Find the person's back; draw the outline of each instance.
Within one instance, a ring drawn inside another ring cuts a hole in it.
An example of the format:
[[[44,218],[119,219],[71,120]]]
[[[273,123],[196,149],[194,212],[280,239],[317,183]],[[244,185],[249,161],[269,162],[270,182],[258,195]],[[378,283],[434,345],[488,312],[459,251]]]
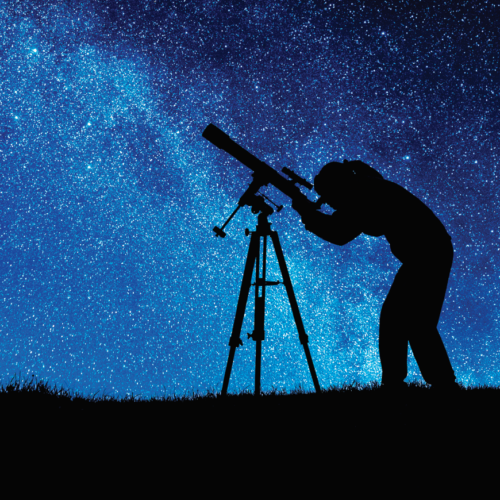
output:
[[[372,236],[379,236],[384,235],[390,244],[392,253],[402,262],[420,258],[423,250],[434,248],[437,240],[448,241],[450,237],[440,220],[436,216],[424,203],[404,188],[388,180],[369,177],[358,177],[350,194],[338,211],[351,219],[353,224],[357,225],[363,233]]]

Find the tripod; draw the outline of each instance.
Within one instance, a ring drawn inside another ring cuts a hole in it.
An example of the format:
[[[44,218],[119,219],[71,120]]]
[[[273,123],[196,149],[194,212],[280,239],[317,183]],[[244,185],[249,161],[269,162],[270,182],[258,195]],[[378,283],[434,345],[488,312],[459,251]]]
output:
[[[256,231],[252,232],[237,307],[233,328],[229,343],[230,351],[223,382],[222,395],[226,395],[236,348],[243,343],[240,337],[254,266],[256,270],[255,291],[255,311],[254,330],[252,334],[248,334],[248,338],[252,338],[256,343],[255,396],[260,395],[261,360],[262,350],[262,342],[264,338],[265,292],[266,286],[277,285],[281,282],[266,281],[266,265],[267,237],[270,236],[275,250],[283,279],[297,328],[300,342],[303,346],[316,392],[320,393],[321,391],[308,346],[308,338],[304,328],[277,232],[270,229],[271,224],[267,221],[268,213],[264,212],[258,215],[258,223],[256,227]],[[263,236],[262,261],[262,273],[260,276],[260,240]],[[250,232],[246,230],[247,237]]]

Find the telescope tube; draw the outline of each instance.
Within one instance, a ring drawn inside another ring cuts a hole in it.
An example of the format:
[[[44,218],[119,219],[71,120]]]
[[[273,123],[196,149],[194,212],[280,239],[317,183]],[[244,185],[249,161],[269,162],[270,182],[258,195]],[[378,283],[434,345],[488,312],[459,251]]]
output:
[[[253,171],[255,176],[262,185],[266,185],[270,183],[285,194],[294,200],[299,202],[314,205],[299,189],[295,184],[293,180],[288,180],[264,162],[261,161],[234,141],[225,133],[213,124],[209,124],[203,132],[202,136],[220,149],[225,151],[238,160]]]

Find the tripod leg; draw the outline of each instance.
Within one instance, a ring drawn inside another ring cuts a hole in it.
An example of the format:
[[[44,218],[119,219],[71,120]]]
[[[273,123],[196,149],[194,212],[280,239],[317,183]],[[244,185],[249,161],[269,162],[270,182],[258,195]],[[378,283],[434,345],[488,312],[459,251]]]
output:
[[[227,390],[229,382],[230,375],[234,359],[235,351],[237,346],[230,345],[230,351],[224,377],[222,392],[221,394],[224,396],[227,394]]]
[[[256,259],[256,275],[255,298],[255,308],[254,331],[252,335],[253,340],[256,341],[256,358],[255,381],[255,395],[260,396],[261,379],[262,342],[264,338],[265,301],[266,264],[267,242],[267,235],[263,234],[262,267],[262,275],[260,275],[261,271],[260,266],[260,246],[259,244],[258,253]]]
[[[260,388],[261,368],[262,346],[262,341],[257,339],[256,344],[256,359],[255,382],[255,393],[254,391],[255,396],[260,396]]]
[[[230,347],[230,351],[228,361],[225,372],[222,391],[224,397],[227,393],[228,385],[236,348],[242,344],[240,337],[248,296],[250,288],[254,265],[259,249],[259,237],[254,233],[252,233],[248,252],[237,307],[232,333],[229,343]]]
[[[272,239],[278,260],[283,279],[287,292],[295,321],[298,331],[300,341],[304,348],[305,353],[315,389],[318,394],[321,390],[309,350],[308,345],[308,337],[305,331],[292,285],[277,232],[273,231],[270,234]]]

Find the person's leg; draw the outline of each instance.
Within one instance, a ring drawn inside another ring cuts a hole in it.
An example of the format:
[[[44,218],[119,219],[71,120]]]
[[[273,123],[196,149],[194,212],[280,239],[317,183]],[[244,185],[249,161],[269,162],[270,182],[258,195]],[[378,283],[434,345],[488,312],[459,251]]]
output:
[[[422,327],[419,332],[415,332],[410,338],[410,345],[422,375],[426,383],[433,385],[444,385],[453,384],[456,378],[451,363],[440,335],[437,328],[431,329],[426,329]]]
[[[429,384],[448,384],[456,379],[444,345],[437,329],[440,314],[445,295],[453,257],[453,250],[451,242],[442,242],[434,247],[431,255],[422,253],[414,262],[404,264],[398,272],[381,311],[379,337],[379,349],[382,367],[382,384],[400,385],[407,375],[407,347],[409,342],[423,378]]]
[[[406,271],[403,265],[399,270],[397,274],[381,310],[379,333],[379,352],[382,368],[382,384],[385,386],[399,386],[403,384],[407,374],[407,355],[408,343],[406,317],[405,309],[407,305],[406,297],[408,296],[408,280],[405,279]]]
[[[436,256],[423,262],[413,269],[411,280],[414,284],[412,292],[413,310],[410,319],[412,327],[408,331],[408,340],[424,380],[430,384],[449,384],[455,382],[455,375],[443,342],[437,328],[446,291],[453,258],[453,249],[450,241],[436,248]]]

